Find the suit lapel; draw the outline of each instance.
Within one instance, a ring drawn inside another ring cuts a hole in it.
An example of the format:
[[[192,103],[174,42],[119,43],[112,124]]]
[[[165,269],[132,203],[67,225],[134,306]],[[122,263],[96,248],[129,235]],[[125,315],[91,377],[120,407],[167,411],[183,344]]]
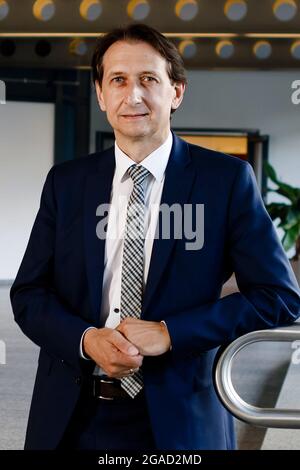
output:
[[[98,206],[105,203],[109,204],[110,200],[112,182],[114,174],[115,166],[114,149],[112,148],[100,154],[97,171],[93,174],[87,177],[85,195],[84,224],[85,256],[90,298],[94,320],[96,325],[100,325],[100,315],[104,266],[105,238],[99,238],[96,233],[96,229],[97,225],[101,219],[96,214]]]
[[[182,207],[187,202],[191,190],[195,175],[195,171],[191,163],[189,152],[188,144],[173,133],[173,145],[166,169],[164,185],[160,205],[165,204],[169,207],[176,203]],[[171,223],[170,237],[165,239],[160,237],[154,239],[150,264],[146,286],[143,298],[142,317],[150,318],[151,314],[147,316],[147,310],[154,295],[159,285],[160,280],[167,265],[168,260],[175,242],[174,231]]]

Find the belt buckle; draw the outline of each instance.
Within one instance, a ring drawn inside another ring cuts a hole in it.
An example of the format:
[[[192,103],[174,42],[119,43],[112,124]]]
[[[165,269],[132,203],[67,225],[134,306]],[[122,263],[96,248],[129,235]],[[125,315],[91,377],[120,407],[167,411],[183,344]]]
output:
[[[95,376],[93,383],[93,396],[97,399],[110,400],[108,401],[114,400],[114,397],[105,397],[101,395],[97,395],[96,390],[96,378]],[[101,378],[100,379],[100,383],[108,383],[113,384],[114,382],[115,381],[107,379]]]

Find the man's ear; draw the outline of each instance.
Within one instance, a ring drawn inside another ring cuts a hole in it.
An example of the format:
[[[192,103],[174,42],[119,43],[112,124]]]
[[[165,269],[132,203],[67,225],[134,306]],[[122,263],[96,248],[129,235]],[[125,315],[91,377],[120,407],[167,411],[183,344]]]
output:
[[[174,96],[172,102],[171,108],[175,110],[176,109],[179,107],[183,99],[183,97],[185,90],[185,84],[182,82],[177,82],[179,83],[174,83]]]
[[[98,81],[96,81],[95,84],[96,93],[99,106],[102,111],[106,111],[106,107],[103,99],[103,95],[102,90]]]

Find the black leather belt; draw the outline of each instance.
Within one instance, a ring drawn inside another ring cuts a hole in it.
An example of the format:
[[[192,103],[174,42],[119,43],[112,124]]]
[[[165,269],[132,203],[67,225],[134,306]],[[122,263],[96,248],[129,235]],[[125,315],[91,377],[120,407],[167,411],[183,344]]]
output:
[[[113,400],[133,400],[121,386],[120,380],[112,378],[105,376],[94,376],[94,375],[89,378],[88,385],[89,393],[92,397],[96,399],[112,401]]]

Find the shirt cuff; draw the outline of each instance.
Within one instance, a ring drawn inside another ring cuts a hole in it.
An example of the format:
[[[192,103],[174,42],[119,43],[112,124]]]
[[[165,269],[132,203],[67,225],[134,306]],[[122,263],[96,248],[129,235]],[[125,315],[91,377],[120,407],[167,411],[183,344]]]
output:
[[[166,322],[163,320],[160,322],[163,323],[167,329],[168,331],[168,328]],[[170,351],[172,350],[172,344],[170,344],[169,352]]]
[[[83,333],[81,337],[80,343],[79,354],[82,359],[88,360],[92,360],[92,359],[84,355],[83,350],[83,338],[86,332],[91,329],[98,329],[94,327],[88,327]]]

